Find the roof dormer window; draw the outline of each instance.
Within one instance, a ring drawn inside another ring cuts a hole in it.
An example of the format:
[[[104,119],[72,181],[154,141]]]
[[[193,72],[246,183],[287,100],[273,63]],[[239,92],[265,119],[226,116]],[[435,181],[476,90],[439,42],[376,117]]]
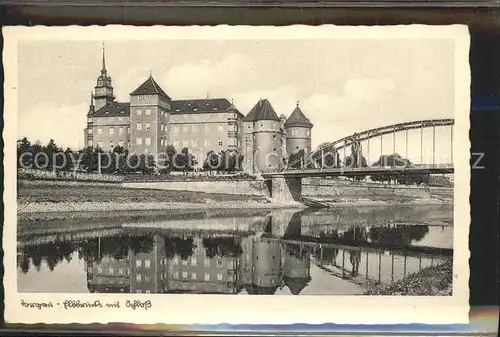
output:
[[[215,108],[214,106],[213,111],[217,111],[218,110],[216,106]]]
[[[174,111],[178,112],[180,111],[180,110],[179,108]]]
[[[197,111],[198,111],[198,108],[195,108],[192,110]]]

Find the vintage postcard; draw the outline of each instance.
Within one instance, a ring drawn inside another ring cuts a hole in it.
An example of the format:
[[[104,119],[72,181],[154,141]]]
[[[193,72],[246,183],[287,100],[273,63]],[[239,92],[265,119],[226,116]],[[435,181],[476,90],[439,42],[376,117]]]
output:
[[[5,78],[4,181],[5,318],[8,323],[104,323],[109,322],[187,324],[242,323],[345,323],[350,324],[461,323],[468,322],[469,147],[469,34],[466,26],[414,26],[382,27],[291,26],[287,27],[126,27],[8,27],[3,29]]]

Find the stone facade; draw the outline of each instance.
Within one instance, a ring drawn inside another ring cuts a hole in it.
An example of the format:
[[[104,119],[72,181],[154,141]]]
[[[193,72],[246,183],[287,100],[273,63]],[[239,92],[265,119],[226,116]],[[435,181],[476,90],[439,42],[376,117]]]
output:
[[[151,153],[158,159],[159,154],[164,153],[167,146],[172,144],[179,153],[185,147],[196,157],[198,164],[202,164],[208,152],[212,151],[217,152],[231,150],[239,151],[244,157],[243,168],[245,172],[255,173],[279,170],[283,166],[284,160],[288,155],[304,149],[309,152],[311,145],[311,131],[312,125],[302,112],[298,106],[287,120],[283,114],[279,119],[267,98],[261,99],[245,118],[232,102],[224,98],[208,99],[172,100],[154,79],[151,74],[137,89],[130,93],[130,102],[117,102],[113,93],[112,81],[107,72],[103,50],[103,61],[102,68],[93,92],[87,116],[87,126],[84,131],[85,146],[99,147],[106,151],[111,151],[119,145],[133,153]]]

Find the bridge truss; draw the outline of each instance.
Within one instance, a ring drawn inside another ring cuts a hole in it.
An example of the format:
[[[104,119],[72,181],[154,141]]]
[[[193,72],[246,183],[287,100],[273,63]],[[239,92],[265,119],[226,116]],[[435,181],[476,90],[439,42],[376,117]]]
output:
[[[305,156],[289,162],[282,171],[286,171],[291,170],[299,164],[302,169],[311,167],[318,168],[323,168],[325,156],[333,154],[336,161],[338,153],[339,155],[343,149],[343,159],[340,160],[345,166],[347,156],[346,149],[356,143],[359,144],[363,141],[367,141],[366,156],[370,158],[370,150],[373,150],[370,140],[380,137],[380,155],[382,155],[383,143],[383,136],[393,134],[393,154],[396,153],[396,140],[395,142],[396,133],[405,132],[405,158],[408,158],[408,131],[413,130],[420,129],[420,150],[421,166],[423,163],[423,146],[424,138],[423,129],[432,128],[432,166],[436,165],[435,161],[436,149],[435,151],[436,142],[435,131],[437,127],[451,127],[450,138],[451,138],[450,147],[450,153],[451,163],[448,165],[452,166],[453,160],[453,133],[454,119],[431,119],[429,120],[424,120],[401,123],[376,128],[357,133],[323,145],[319,148]]]

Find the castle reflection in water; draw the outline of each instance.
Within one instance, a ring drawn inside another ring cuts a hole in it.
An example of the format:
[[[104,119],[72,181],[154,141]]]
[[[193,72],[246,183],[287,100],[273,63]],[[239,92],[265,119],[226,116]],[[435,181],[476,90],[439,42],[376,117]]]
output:
[[[95,293],[195,293],[218,294],[267,294],[284,293],[299,294],[311,281],[312,263],[326,271],[341,271],[339,277],[354,278],[359,275],[380,282],[387,282],[419,270],[423,265],[439,261],[439,257],[421,251],[418,245],[439,247],[439,240],[444,240],[444,249],[452,246],[451,226],[428,226],[421,223],[445,224],[451,211],[446,209],[442,213],[411,210],[400,213],[373,211],[367,212],[275,212],[263,215],[229,216],[210,215],[192,219],[149,218],[137,221],[99,224],[90,220],[74,222],[78,230],[66,229],[72,226],[69,220],[64,222],[64,231],[52,235],[58,224],[49,225],[44,229],[35,228],[32,233],[26,231],[18,236],[18,268],[21,273],[36,276],[44,264],[51,271],[64,262],[75,265],[77,260],[83,262],[88,292]],[[400,223],[410,222],[419,225],[409,225]]]
[[[119,258],[108,256],[87,259],[86,265],[88,289],[92,292],[173,293],[224,293],[233,294],[245,291],[249,294],[272,294],[280,287],[288,287],[292,294],[298,294],[310,281],[310,263],[309,252],[304,249],[300,255],[300,248],[284,244],[269,238],[258,238],[254,236],[234,237],[230,236],[190,237],[177,238],[167,237],[158,234],[150,238],[141,238],[142,242],[148,242],[137,249],[129,248],[127,255]]]

